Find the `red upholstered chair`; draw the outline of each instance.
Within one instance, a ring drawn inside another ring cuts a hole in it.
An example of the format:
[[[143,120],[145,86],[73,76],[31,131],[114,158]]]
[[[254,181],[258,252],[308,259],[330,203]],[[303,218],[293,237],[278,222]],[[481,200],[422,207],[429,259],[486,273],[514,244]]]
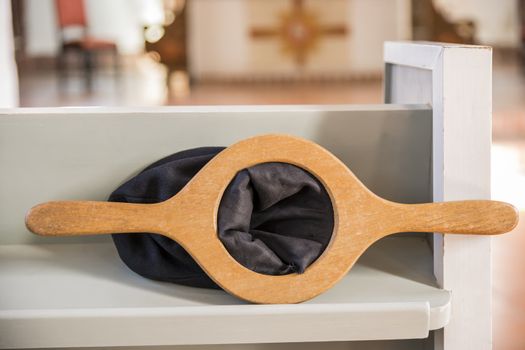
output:
[[[92,74],[97,54],[103,52],[109,52],[113,58],[114,67],[116,74],[118,71],[118,53],[116,43],[112,41],[90,36],[88,32],[88,24],[85,9],[85,5],[83,0],[55,0],[58,21],[61,46],[61,50],[57,62],[60,75],[63,77],[68,69],[67,64],[66,56],[71,52],[82,58],[87,88],[92,86]],[[69,38],[67,36],[67,31],[75,28],[79,31],[79,35]]]

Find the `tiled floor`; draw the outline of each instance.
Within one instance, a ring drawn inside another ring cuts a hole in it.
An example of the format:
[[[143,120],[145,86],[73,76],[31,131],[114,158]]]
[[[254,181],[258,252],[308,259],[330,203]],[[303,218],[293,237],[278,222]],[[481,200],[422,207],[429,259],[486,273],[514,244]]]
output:
[[[139,59],[122,72],[118,80],[110,72],[96,74],[92,92],[86,92],[79,76],[70,78],[61,88],[53,72],[44,70],[27,72],[22,71],[20,82],[22,106],[94,105],[126,106],[136,106],[170,104],[263,104],[312,103],[316,104],[349,103],[382,103],[382,88],[380,80],[349,83],[285,84],[261,84],[257,85],[235,84],[208,84],[195,86],[189,95],[168,98],[164,82],[164,71],[145,59]],[[525,255],[523,251],[525,247],[525,74],[513,60],[495,60],[493,83],[494,90],[493,147],[493,171],[492,176],[493,198],[510,202],[519,207],[523,221],[513,233],[495,238],[493,263],[494,289],[494,348],[498,350],[525,349]]]
[[[21,106],[27,107],[38,106],[141,106],[168,105],[213,105],[236,104],[305,104],[382,103],[382,86],[379,80],[366,80],[361,82],[315,83],[266,83],[260,84],[238,83],[222,84],[214,83],[200,84],[193,86],[190,93],[168,94],[165,81],[166,71],[157,64],[144,57],[126,63],[126,67],[116,76],[112,70],[105,70],[94,75],[92,91],[85,89],[83,76],[78,72],[74,72],[61,84],[54,71],[33,68],[29,70],[20,69]]]

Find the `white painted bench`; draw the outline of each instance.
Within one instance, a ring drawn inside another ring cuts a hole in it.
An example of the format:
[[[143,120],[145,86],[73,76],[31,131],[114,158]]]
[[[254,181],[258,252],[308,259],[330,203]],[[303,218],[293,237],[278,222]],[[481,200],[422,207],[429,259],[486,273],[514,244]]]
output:
[[[396,349],[487,349],[491,348],[490,283],[490,239],[474,237],[432,237],[427,234],[394,236],[384,239],[371,248],[343,281],[326,293],[306,303],[295,305],[248,305],[220,291],[191,288],[147,280],[132,273],[120,261],[108,237],[66,238],[43,238],[30,235],[24,227],[24,213],[35,203],[56,199],[83,199],[104,200],[116,186],[152,161],[181,149],[209,145],[226,145],[252,135],[274,132],[298,135],[316,141],[340,157],[368,187],[380,195],[403,203],[489,197],[490,122],[491,110],[491,52],[489,48],[416,43],[387,43],[385,47],[386,79],[385,95],[387,104],[335,106],[174,107],[139,109],[72,108],[0,110],[0,335],[0,348],[149,346],[160,345],[200,345],[210,349],[224,348],[250,349],[259,343],[282,343],[256,346],[283,349],[307,348]]]

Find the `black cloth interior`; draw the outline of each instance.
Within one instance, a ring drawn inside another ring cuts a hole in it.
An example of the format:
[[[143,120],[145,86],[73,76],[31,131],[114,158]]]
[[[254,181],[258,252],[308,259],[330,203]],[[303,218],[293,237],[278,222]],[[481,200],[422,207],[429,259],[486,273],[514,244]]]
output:
[[[279,163],[262,163],[239,172],[228,186],[221,200],[218,215],[218,236],[228,251],[239,263],[252,270],[263,274],[278,275],[303,272],[324,250],[328,244],[333,230],[333,208],[328,194],[319,181],[306,171],[291,164]],[[161,235],[149,233],[114,234],[113,239],[120,257],[131,270],[147,278],[196,287],[219,288],[177,242]],[[113,192],[107,200],[115,202],[144,203],[156,203],[169,199],[184,187],[202,167],[224,148],[220,147],[204,147],[179,152],[153,163]]]

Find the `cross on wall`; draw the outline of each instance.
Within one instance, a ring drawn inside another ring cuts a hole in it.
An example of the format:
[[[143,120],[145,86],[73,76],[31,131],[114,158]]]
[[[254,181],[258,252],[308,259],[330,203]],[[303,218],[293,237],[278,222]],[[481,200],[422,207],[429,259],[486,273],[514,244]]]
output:
[[[308,57],[317,47],[318,43],[323,37],[330,36],[345,36],[348,31],[344,24],[336,25],[326,25],[319,23],[318,19],[315,13],[305,8],[305,0],[292,0],[292,6],[290,10],[279,15],[279,21],[277,27],[255,27],[251,29],[250,34],[255,39],[279,38],[282,43],[284,52],[293,56],[295,61],[298,66],[304,66]]]

